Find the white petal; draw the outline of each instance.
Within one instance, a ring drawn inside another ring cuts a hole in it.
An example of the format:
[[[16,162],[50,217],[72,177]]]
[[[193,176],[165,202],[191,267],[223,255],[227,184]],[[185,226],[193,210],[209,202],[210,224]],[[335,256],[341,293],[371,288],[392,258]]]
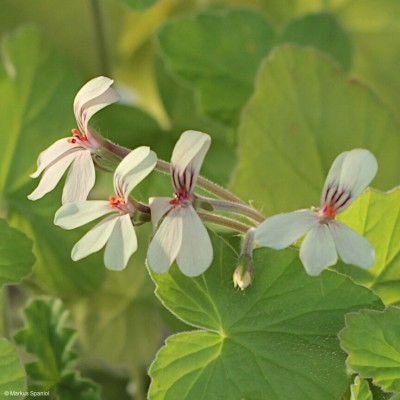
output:
[[[66,138],[62,138],[57,141],[50,146],[45,150],[41,152],[38,158],[37,163],[37,167],[38,167],[36,171],[30,175],[32,178],[36,178],[42,173],[44,169],[50,166],[50,165],[66,155],[70,152],[74,151],[80,148],[80,146],[74,143],[69,143]]]
[[[156,228],[158,224],[160,219],[171,209],[171,203],[170,205],[171,198],[161,197],[158,197],[154,198],[150,198],[149,201],[149,206],[151,210],[151,217],[153,228],[154,229]]]
[[[80,203],[68,203],[59,208],[55,215],[54,224],[69,230],[86,224],[102,216],[115,211],[110,205],[108,201],[85,201]]]
[[[308,274],[314,276],[320,274],[320,272],[329,266],[336,264],[337,260],[337,254],[333,238],[327,224],[320,223],[312,229],[306,236],[301,246],[300,253],[300,258]]]
[[[105,245],[113,231],[114,227],[117,222],[119,215],[113,215],[106,218],[93,227],[91,230],[76,243],[72,250],[71,256],[74,261],[79,260],[101,249]]]
[[[157,273],[166,273],[175,259],[181,247],[182,241],[182,231],[183,227],[182,216],[182,208],[177,208],[170,211],[166,216],[154,236],[148,248],[147,259],[149,265],[152,270]]]
[[[95,182],[95,168],[92,159],[91,154],[89,150],[83,150],[76,153],[76,156],[69,170],[64,186],[62,198],[62,205],[71,202],[80,202],[86,200],[90,191],[93,187]]]
[[[294,212],[276,215],[267,219],[256,228],[255,239],[260,245],[270,247],[276,249],[283,249],[296,241],[308,231],[319,223],[317,214],[309,210],[300,210]]]
[[[114,81],[106,77],[102,76],[95,78],[88,82],[80,89],[75,98],[74,103],[74,112],[80,131],[88,134],[87,126],[89,121],[94,114],[106,106],[118,101],[119,96],[115,90],[111,86]]]
[[[342,153],[338,156],[334,162],[328,174],[321,197],[321,207],[325,204],[333,200],[337,212],[341,212],[351,204],[362,192],[370,183],[377,173],[378,165],[375,157],[370,151],[363,149],[356,149]],[[343,193],[339,199],[340,193]]]
[[[60,180],[66,170],[79,153],[79,151],[73,151],[75,152],[69,153],[61,158],[56,162],[51,165],[45,170],[37,187],[29,196],[28,194],[28,199],[32,200],[36,200],[42,197],[49,192],[53,190]]]
[[[197,131],[190,130],[184,132],[179,139],[174,148],[171,160],[171,172],[173,175],[173,184],[177,191],[179,188],[174,175],[177,174],[181,177],[181,186],[183,183],[183,178],[186,178],[185,174],[190,174],[190,178],[184,179],[187,183],[185,188],[190,192],[194,189],[204,158],[211,144],[211,137],[204,133]]]
[[[135,231],[129,215],[125,214],[117,218],[117,222],[114,227],[114,229],[108,241],[105,251],[104,258],[105,266],[111,270],[123,270],[126,266],[131,256],[137,249],[137,240]]]
[[[183,215],[182,244],[179,252],[177,256],[177,263],[180,269],[186,276],[194,277],[203,273],[211,264],[213,257],[213,248],[207,231],[201,220],[192,206],[182,209]]]
[[[328,224],[336,245],[337,250],[343,262],[361,267],[366,269],[372,266],[375,260],[375,254],[374,249],[370,242],[365,238],[344,224],[338,221],[332,221]]]
[[[127,199],[132,189],[146,177],[154,168],[157,162],[157,156],[149,147],[143,146],[131,151],[119,164],[114,174],[114,187],[116,194],[120,197]]]

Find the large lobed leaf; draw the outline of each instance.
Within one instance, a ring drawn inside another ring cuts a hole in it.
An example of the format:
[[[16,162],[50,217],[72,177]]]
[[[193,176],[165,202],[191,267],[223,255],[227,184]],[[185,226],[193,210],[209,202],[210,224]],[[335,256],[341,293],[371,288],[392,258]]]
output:
[[[38,298],[33,300],[24,308],[25,326],[15,334],[15,339],[18,344],[24,346],[28,352],[36,356],[36,360],[27,364],[26,369],[33,382],[30,387],[34,390],[49,390],[59,395],[62,400],[77,398],[92,400],[99,399],[99,386],[89,381],[81,378],[75,368],[76,354],[70,350],[76,339],[76,331],[66,326],[66,321],[68,313],[59,299],[49,298]]]
[[[157,285],[157,294],[166,307],[183,320],[202,329],[187,333],[181,333],[167,339],[166,346],[160,350],[150,369],[152,379],[149,394],[151,400],[184,398],[205,399],[224,398],[232,400],[247,398],[254,400],[269,399],[338,399],[345,390],[348,383],[344,361],[345,355],[341,350],[336,336],[344,324],[344,315],[349,311],[367,307],[382,308],[382,304],[376,296],[367,289],[356,285],[347,278],[334,272],[326,271],[318,277],[308,277],[298,258],[298,252],[292,249],[281,251],[262,249],[255,251],[254,267],[255,275],[254,283],[242,293],[234,290],[231,278],[237,261],[236,253],[221,239],[213,237],[214,253],[214,262],[206,273],[197,278],[187,278],[174,266],[168,275],[152,275]]]
[[[26,385],[26,376],[25,371],[20,362],[16,349],[4,338],[0,338],[0,392],[1,396],[6,392],[15,391],[17,392],[21,391],[25,391]],[[12,398],[20,400],[22,396],[15,396]]]
[[[242,114],[240,129],[241,145],[239,155],[239,164],[232,188],[245,199],[254,199],[267,215],[318,205],[324,181],[331,164],[339,153],[354,148],[367,148],[376,155],[379,165],[379,171],[373,185],[381,189],[388,189],[398,184],[400,163],[398,152],[400,145],[399,127],[390,113],[378,99],[365,87],[349,80],[333,63],[318,51],[290,46],[276,49],[265,61],[259,72],[255,92]]]
[[[347,363],[350,368],[365,377],[372,378],[375,384],[381,386],[384,390],[389,392],[400,391],[400,309],[396,307],[388,307],[385,311],[364,310],[357,313],[351,313],[346,316],[346,326],[340,333],[341,345],[348,354]]]
[[[35,258],[32,252],[32,241],[25,235],[21,232],[9,226],[5,220],[0,219],[0,235],[1,239],[0,246],[0,286],[10,283],[16,283],[20,282],[22,278],[31,273]]]
[[[37,155],[56,140],[70,135],[70,129],[76,126],[72,111],[73,97],[79,87],[78,81],[74,72],[56,50],[47,44],[41,35],[36,30],[24,29],[4,38],[2,42],[2,56],[4,69],[0,69],[0,90],[2,97],[7,99],[0,108],[0,132],[2,138],[3,154],[0,160],[0,198],[6,204],[10,223],[24,232],[34,241],[34,250],[37,260],[34,270],[34,275],[40,286],[45,286],[47,290],[67,295],[78,295],[88,293],[98,288],[102,281],[105,272],[98,262],[91,261],[78,264],[73,262],[70,257],[70,250],[79,236],[76,232],[69,234],[54,226],[52,221],[54,213],[60,205],[60,193],[47,195],[44,199],[32,203],[27,196],[39,182],[38,178],[34,181],[28,175],[35,170]]]
[[[370,288],[379,295],[386,304],[393,304],[400,305],[400,187],[391,191],[384,193],[371,189],[366,191],[344,212],[338,218],[356,231],[363,235],[371,242],[375,249],[376,259],[375,264],[367,270],[352,267],[341,263],[336,268],[341,272],[349,276],[356,282]]]
[[[351,385],[351,396],[350,400],[373,400],[372,394],[370,390],[369,391],[369,386],[367,382],[359,377],[360,376],[356,376],[354,383],[354,384]]]

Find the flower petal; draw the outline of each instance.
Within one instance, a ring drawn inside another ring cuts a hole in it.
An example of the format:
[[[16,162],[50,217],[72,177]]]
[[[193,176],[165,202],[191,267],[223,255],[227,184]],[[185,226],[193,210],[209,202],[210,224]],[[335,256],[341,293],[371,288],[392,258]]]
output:
[[[62,198],[62,205],[71,202],[80,202],[86,200],[90,191],[93,187],[95,182],[95,168],[92,159],[91,154],[89,150],[81,150],[76,156],[69,170],[64,186]]]
[[[137,240],[135,231],[129,215],[125,214],[126,215],[119,216],[107,244],[104,255],[104,262],[106,267],[111,270],[123,270],[126,266],[131,256],[137,249]]]
[[[89,81],[80,89],[75,98],[74,103],[74,112],[80,131],[84,133],[88,134],[88,122],[94,114],[108,105],[109,105],[119,100],[119,96],[115,90],[111,86],[114,81],[104,76],[100,76]]]
[[[128,196],[135,186],[143,180],[154,168],[157,162],[157,156],[149,147],[143,146],[133,150],[120,162],[114,174],[114,188],[117,195],[127,200]]]
[[[337,254],[334,241],[331,233],[327,224],[320,223],[311,229],[305,238],[300,249],[300,258],[308,274],[313,276],[321,274],[319,273],[329,266],[336,264],[337,260]]]
[[[357,266],[366,269],[372,266],[375,261],[375,252],[371,243],[365,238],[344,224],[338,221],[330,221],[329,226],[339,255],[343,262]]]
[[[157,197],[155,198],[150,198],[149,201],[149,206],[151,210],[151,217],[153,228],[154,229],[156,229],[160,219],[171,209],[171,203],[170,205],[171,198],[161,197]]]
[[[177,263],[183,274],[190,277],[194,277],[203,273],[211,264],[213,257],[213,248],[207,231],[201,220],[192,206],[187,207],[182,209],[182,220],[183,224],[182,231],[182,244],[179,252],[177,256]]]
[[[182,208],[177,208],[170,211],[166,216],[154,236],[148,248],[147,257],[148,264],[153,271],[157,273],[166,273],[175,259],[181,247],[182,241],[182,232],[183,228],[182,215]]]
[[[370,151],[363,149],[354,149],[340,154],[335,160],[328,174],[321,197],[321,207],[325,204],[332,203],[335,207],[337,212],[341,212],[353,202],[371,182],[377,172],[378,166],[376,159]]]
[[[255,239],[260,245],[270,247],[276,249],[283,249],[293,243],[297,240],[313,227],[318,224],[318,217],[316,213],[309,210],[300,210],[294,212],[276,215],[267,219],[256,228]]]
[[[50,146],[45,150],[40,153],[37,162],[37,170],[29,176],[33,178],[38,177],[43,171],[53,163],[59,160],[58,159],[63,157],[70,152],[80,149],[80,146],[74,143],[67,142],[67,138],[63,138],[58,140]]]
[[[42,197],[49,192],[53,190],[58,183],[68,167],[72,162],[78,155],[79,151],[75,151],[68,154],[59,159],[59,160],[46,168],[36,189],[29,195],[28,194],[28,199],[32,200],[36,200]]]
[[[190,194],[193,191],[205,156],[211,144],[211,137],[208,135],[198,131],[191,130],[183,132],[174,148],[171,160],[171,166],[172,182],[176,191],[180,190],[180,186],[185,185],[186,189]],[[190,174],[187,178],[186,174]]]
[[[110,205],[108,201],[85,201],[78,203],[67,203],[58,209],[55,215],[54,224],[68,230],[84,225],[102,216],[115,211]]]
[[[72,250],[71,255],[72,259],[75,261],[79,260],[93,253],[98,251],[105,245],[113,231],[114,227],[118,220],[119,215],[113,215],[106,218],[100,222],[96,225],[83,236],[75,245]]]

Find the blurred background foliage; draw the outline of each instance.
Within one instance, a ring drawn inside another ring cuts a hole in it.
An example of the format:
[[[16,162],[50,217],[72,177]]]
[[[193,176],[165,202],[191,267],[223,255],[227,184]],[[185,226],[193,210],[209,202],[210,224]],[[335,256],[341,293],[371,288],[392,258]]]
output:
[[[400,121],[400,74],[400,2],[396,0],[173,0],[74,0],[67,2],[48,0],[0,0],[1,65],[0,70],[0,134],[2,146],[0,161],[0,210],[2,239],[25,234],[20,248],[8,250],[19,267],[1,283],[19,283],[29,272],[35,256],[33,271],[20,286],[3,287],[3,334],[9,339],[22,322],[15,316],[21,304],[31,294],[56,296],[64,300],[78,333],[79,367],[83,374],[101,384],[104,399],[144,399],[149,381],[145,372],[168,333],[191,329],[164,309],[153,294],[154,286],[144,265],[150,227],[139,227],[139,250],[122,273],[105,271],[100,253],[74,264],[70,258],[70,249],[87,228],[65,233],[52,225],[53,216],[60,203],[60,189],[33,203],[25,199],[37,183],[29,178],[39,153],[57,139],[67,136],[75,124],[71,105],[77,90],[88,80],[100,74],[112,77],[123,101],[100,112],[91,122],[104,136],[128,148],[149,144],[161,158],[168,160],[175,142],[183,130],[194,129],[209,133],[214,141],[202,170],[203,175],[222,185],[229,186],[245,200],[252,200],[268,214],[317,204],[325,175],[335,155],[351,147],[367,147],[375,153],[381,166],[375,187],[385,191],[399,183]],[[160,174],[154,175],[141,186],[138,196],[145,200],[150,195],[170,195],[169,178]],[[111,186],[111,175],[99,174],[92,198],[109,197]]]

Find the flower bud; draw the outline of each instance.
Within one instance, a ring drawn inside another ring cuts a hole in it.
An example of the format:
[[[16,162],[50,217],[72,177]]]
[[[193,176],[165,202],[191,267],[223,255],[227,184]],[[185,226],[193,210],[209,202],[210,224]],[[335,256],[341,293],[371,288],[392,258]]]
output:
[[[250,265],[244,270],[243,266],[238,266],[235,270],[233,276],[234,287],[238,287],[242,290],[246,289],[252,282],[252,280],[254,272],[252,265]]]

